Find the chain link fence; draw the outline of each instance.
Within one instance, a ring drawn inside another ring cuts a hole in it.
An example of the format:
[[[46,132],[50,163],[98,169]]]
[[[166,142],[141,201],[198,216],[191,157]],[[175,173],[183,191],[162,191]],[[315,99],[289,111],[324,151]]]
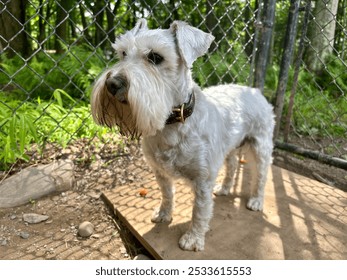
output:
[[[255,1],[251,0],[225,1],[220,0],[190,1],[151,1],[27,0],[1,0],[0,8],[0,168],[7,171],[15,163],[32,162],[37,154],[42,156],[47,145],[64,147],[79,139],[105,139],[108,132],[105,128],[96,127],[91,120],[89,102],[91,87],[97,76],[107,67],[116,62],[111,46],[117,36],[134,26],[137,18],[146,17],[150,28],[168,28],[172,20],[183,20],[214,35],[216,39],[207,55],[194,63],[194,79],[203,87],[224,83],[238,83],[262,88],[264,94],[274,105],[277,116],[276,141],[278,147],[325,161],[346,169],[347,151],[346,133],[347,129],[347,0],[287,1],[263,0]]]

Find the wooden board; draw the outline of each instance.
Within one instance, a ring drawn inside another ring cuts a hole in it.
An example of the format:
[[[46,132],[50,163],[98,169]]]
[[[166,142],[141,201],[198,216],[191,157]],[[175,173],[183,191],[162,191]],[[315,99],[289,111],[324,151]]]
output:
[[[193,196],[189,186],[177,181],[175,198],[176,204],[172,222],[168,224],[155,224],[151,222],[152,210],[160,205],[160,191],[151,172],[138,170],[138,176],[143,177],[143,183],[120,186],[103,194],[115,212],[150,253],[157,259],[347,259],[347,197],[345,192],[274,166],[269,171],[266,189],[264,212],[253,212],[246,209],[252,166],[246,163],[239,168],[235,178],[236,184],[229,196],[221,197],[214,197],[214,215],[210,223],[210,230],[206,235],[205,250],[201,252],[182,251],[177,244],[181,235],[188,229],[191,216]],[[141,197],[139,193],[144,186],[148,191],[147,197]],[[217,181],[222,182],[223,170]]]

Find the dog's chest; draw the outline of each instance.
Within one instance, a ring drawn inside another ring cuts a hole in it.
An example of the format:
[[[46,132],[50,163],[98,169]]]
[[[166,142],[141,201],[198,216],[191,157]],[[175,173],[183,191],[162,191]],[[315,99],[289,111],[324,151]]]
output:
[[[166,173],[173,177],[187,177],[188,174],[196,173],[196,160],[194,151],[194,147],[183,141],[172,145],[163,142],[159,142],[143,141],[143,148],[144,154],[146,158],[150,165],[156,169]]]

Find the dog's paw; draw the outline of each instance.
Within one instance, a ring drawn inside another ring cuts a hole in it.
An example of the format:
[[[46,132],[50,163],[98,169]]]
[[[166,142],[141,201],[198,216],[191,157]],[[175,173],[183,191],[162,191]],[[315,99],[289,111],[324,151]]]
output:
[[[249,209],[255,211],[262,211],[263,209],[263,198],[261,197],[252,197],[248,200],[247,207]]]
[[[167,212],[168,211],[163,211],[159,209],[155,209],[152,215],[151,221],[154,223],[160,223],[171,222],[172,218],[171,213]]]
[[[198,236],[195,234],[189,231],[188,231],[180,238],[179,243],[180,248],[184,250],[193,251],[200,251],[204,250],[204,237]]]
[[[216,185],[213,190],[213,193],[217,196],[225,196],[229,194],[229,190],[228,190],[222,185]]]

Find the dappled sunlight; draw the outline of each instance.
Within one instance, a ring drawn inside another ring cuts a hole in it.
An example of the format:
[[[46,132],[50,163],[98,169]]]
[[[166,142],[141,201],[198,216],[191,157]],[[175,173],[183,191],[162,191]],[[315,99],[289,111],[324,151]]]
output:
[[[176,204],[172,222],[163,224],[154,224],[150,221],[153,209],[159,206],[160,200],[160,192],[153,175],[145,171],[139,171],[138,176],[144,176],[148,180],[141,186],[134,184],[125,185],[104,194],[121,219],[127,223],[133,233],[154,257],[168,259],[346,259],[346,193],[323,184],[274,166],[269,171],[263,212],[254,212],[245,208],[251,187],[252,170],[255,166],[250,162],[240,165],[235,175],[235,185],[228,196],[214,197],[214,215],[210,223],[210,230],[206,235],[205,251],[199,252],[188,252],[180,250],[178,243],[180,236],[189,228],[193,199],[193,195],[188,185],[180,181],[176,185]],[[144,185],[148,191],[147,197],[140,197],[139,192]],[[222,170],[217,183],[222,181],[224,170]]]

